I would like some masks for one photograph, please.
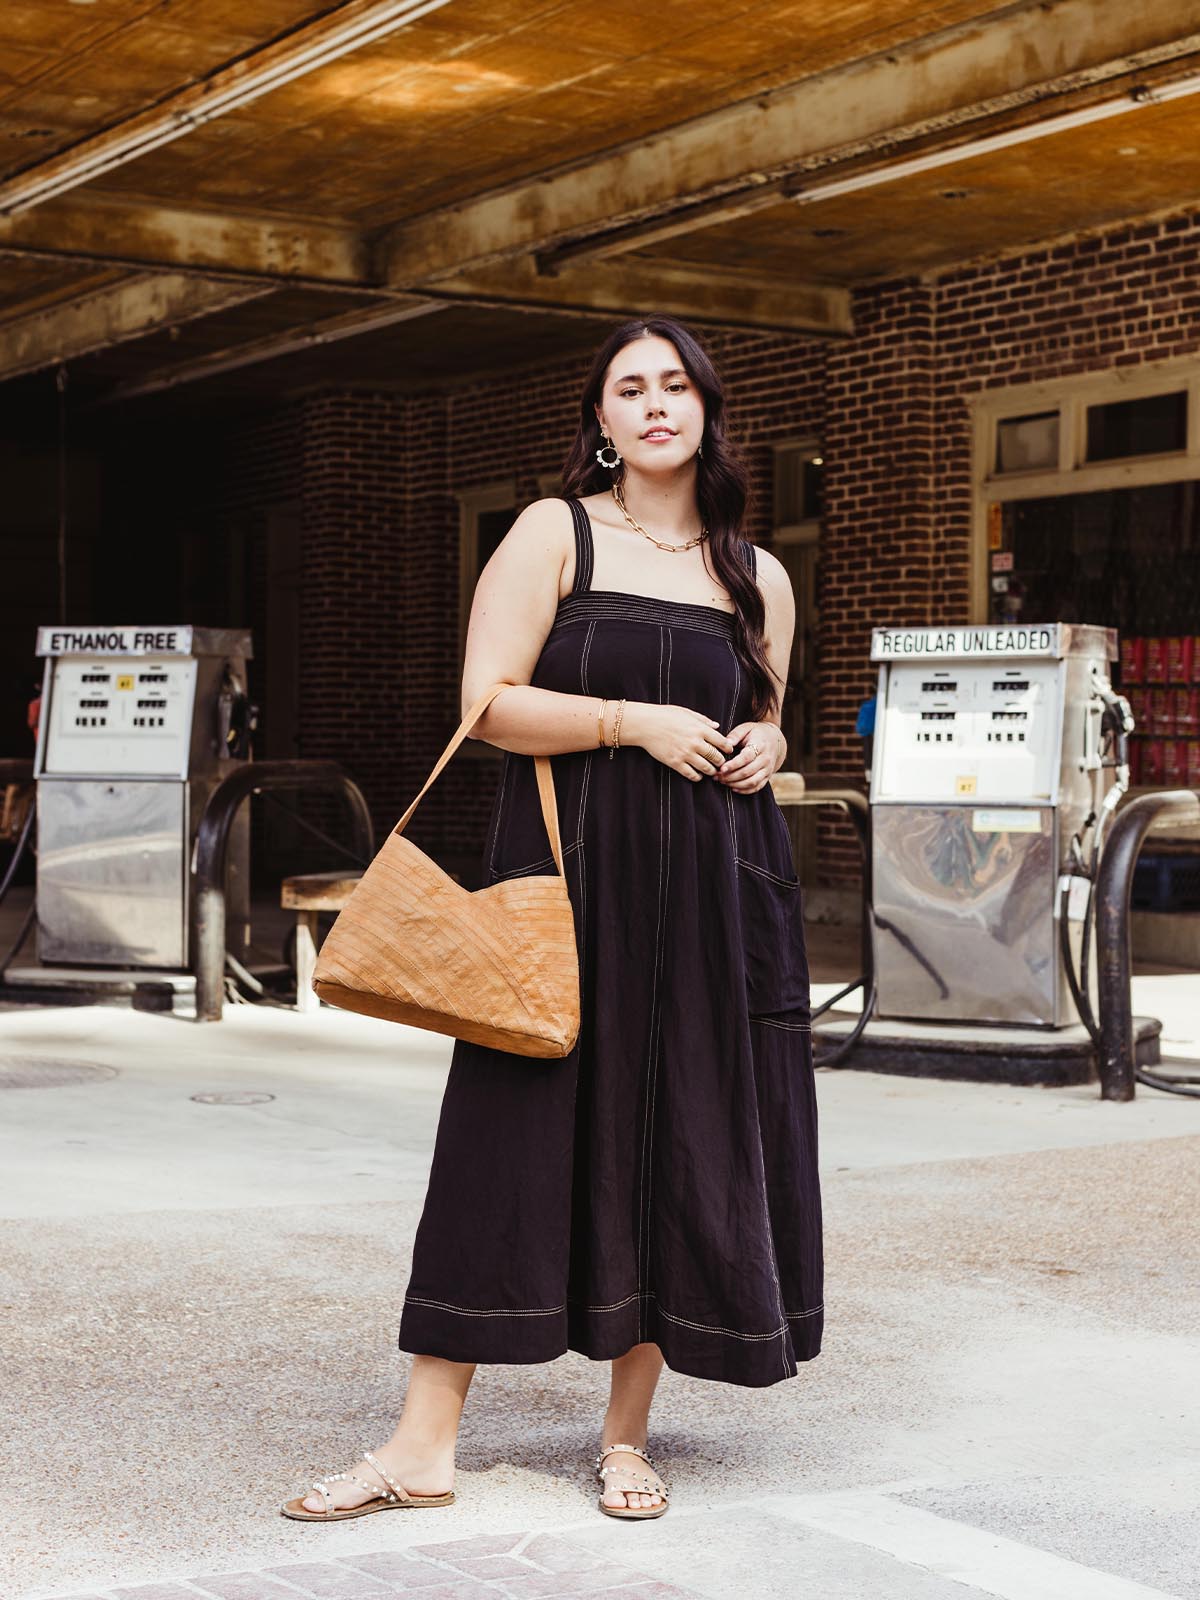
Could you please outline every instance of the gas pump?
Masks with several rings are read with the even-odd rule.
[[[882,1018],[1063,1028],[1081,1020],[1093,1031],[1089,1000],[1094,954],[1090,941],[1091,890],[1107,824],[1129,782],[1126,739],[1134,724],[1127,702],[1114,692],[1106,674],[1117,653],[1116,631],[1094,625],[1058,624],[873,630],[871,659],[880,663],[871,786],[876,1014]]]
[[[34,777],[37,781],[38,843],[36,896],[39,958],[42,962],[179,969],[189,965],[191,854],[199,818],[212,788],[250,757],[255,712],[247,697],[245,667],[253,652],[249,631],[179,626],[101,627],[46,626],[38,629],[37,654],[46,661]],[[243,807],[230,840],[226,919],[232,936],[244,944],[249,934],[249,815]]]

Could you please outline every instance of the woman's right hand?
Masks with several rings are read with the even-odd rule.
[[[693,781],[715,774],[725,759],[734,753],[736,746],[721,730],[717,720],[686,706],[639,701],[627,703],[623,713],[620,734],[622,744],[637,744],[657,759]]]

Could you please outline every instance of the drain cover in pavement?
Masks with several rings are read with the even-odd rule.
[[[190,1097],[193,1101],[204,1104],[245,1106],[262,1104],[271,1101],[276,1097],[272,1094],[263,1092],[245,1091],[241,1092],[207,1092],[194,1095]]]
[[[93,1063],[32,1057],[0,1057],[0,1089],[55,1087],[110,1079],[118,1075],[116,1068]]]

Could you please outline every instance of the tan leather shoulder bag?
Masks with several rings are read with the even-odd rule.
[[[565,878],[551,763],[547,756],[534,756],[540,802],[557,874],[512,877],[471,892],[456,882],[402,834],[421,799],[492,699],[510,683],[493,684],[470,708],[425,783],[358,882],[322,944],[315,965],[312,987],[321,999],[336,1007],[400,1022],[521,1055],[544,1058],[563,1057],[573,1049],[580,1026],[579,974],[573,915]]]

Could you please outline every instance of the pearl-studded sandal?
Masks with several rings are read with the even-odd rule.
[[[599,1506],[602,1512],[613,1517],[632,1519],[643,1519],[659,1517],[668,1510],[669,1489],[660,1481],[654,1483],[647,1477],[643,1477],[640,1485],[634,1482],[624,1485],[605,1486],[599,1498]],[[663,1499],[659,1506],[629,1507],[609,1506],[604,1503],[603,1495],[607,1488],[618,1489],[622,1492],[635,1493],[659,1493]],[[611,1473],[621,1474],[632,1479],[634,1475],[630,1469],[601,1466],[604,1457],[613,1452],[629,1452],[638,1455],[654,1468],[653,1460],[645,1450],[630,1444],[611,1444],[603,1449],[596,1457],[596,1471],[602,1481]]]
[[[384,1489],[351,1473],[336,1472],[321,1480],[314,1481],[312,1487],[321,1493],[325,1502],[325,1509],[316,1513],[303,1506],[304,1495],[285,1501],[279,1508],[282,1515],[297,1520],[327,1521],[349,1519],[393,1508],[450,1505],[456,1498],[453,1490],[441,1495],[411,1495],[393,1479],[369,1450],[363,1450],[363,1457],[383,1480]],[[354,1507],[335,1510],[328,1485],[339,1480],[352,1481],[371,1491],[376,1498]]]

